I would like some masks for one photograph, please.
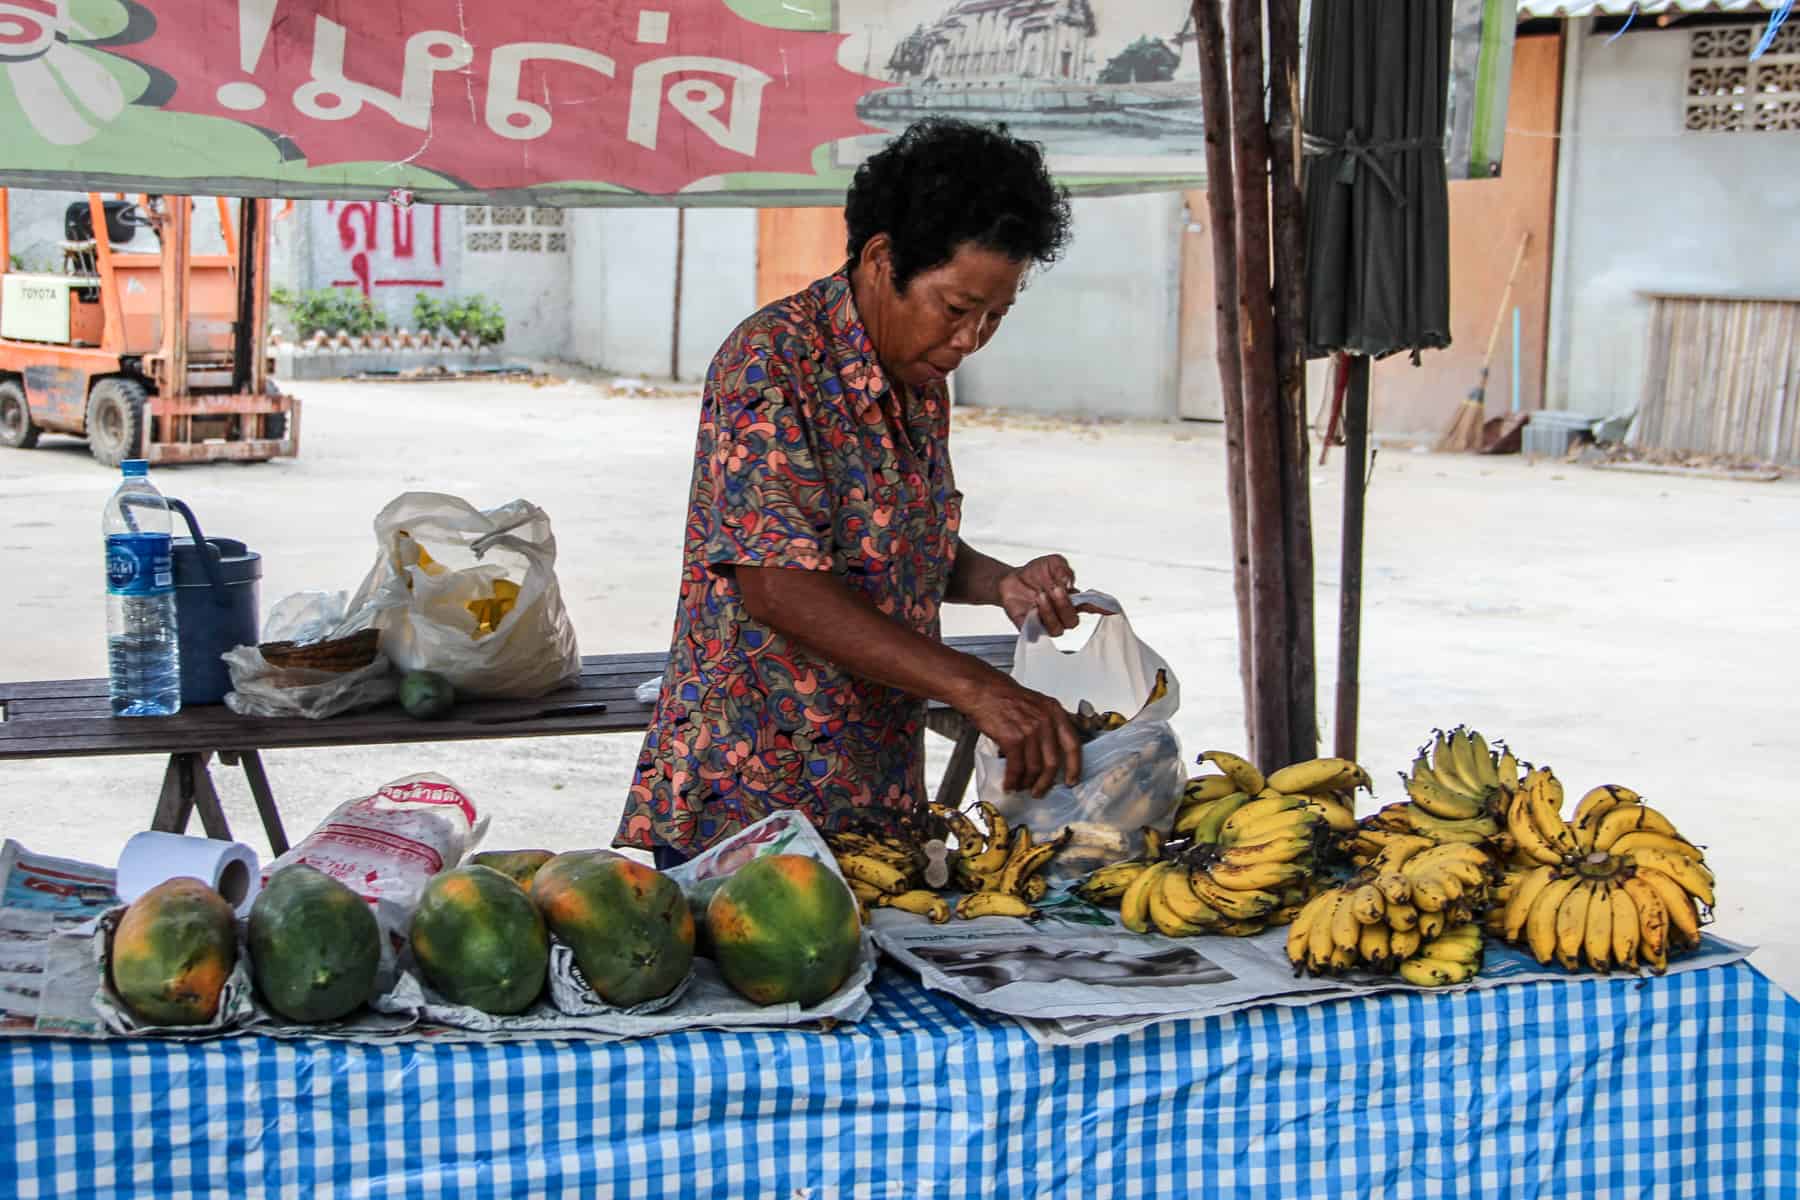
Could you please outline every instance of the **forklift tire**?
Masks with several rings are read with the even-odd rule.
[[[16,380],[0,381],[0,444],[11,448],[30,449],[37,445],[40,430],[31,419],[27,399],[23,389]]]
[[[86,434],[92,456],[103,465],[115,467],[127,459],[140,456],[143,440],[144,411],[147,394],[142,385],[129,378],[113,377],[96,382],[90,394],[87,412]]]

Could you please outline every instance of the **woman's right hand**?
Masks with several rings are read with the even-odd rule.
[[[1081,743],[1068,713],[1055,698],[1026,688],[998,671],[990,672],[967,705],[959,706],[979,731],[994,741],[1006,765],[1003,788],[1008,792],[1028,790],[1039,799],[1060,781],[1072,787],[1079,779],[1081,767]]]

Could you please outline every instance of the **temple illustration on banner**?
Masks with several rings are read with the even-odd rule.
[[[858,103],[859,116],[872,123],[892,127],[932,113],[1002,121],[1041,129],[1125,128],[1148,137],[1197,131],[1201,122],[1195,67],[1182,52],[1193,35],[1186,26],[1160,36],[1155,30],[1102,30],[1094,0],[953,0],[938,19],[898,38],[884,67],[892,86],[866,95]],[[1114,6],[1110,13],[1116,18],[1126,6]]]

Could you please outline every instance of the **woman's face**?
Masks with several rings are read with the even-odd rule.
[[[947,262],[914,274],[902,291],[894,289],[890,239],[884,232],[868,240],[858,264],[872,285],[858,296],[859,309],[883,367],[912,387],[922,387],[941,382],[962,360],[987,344],[1016,300],[1028,263],[967,242],[960,244]]]

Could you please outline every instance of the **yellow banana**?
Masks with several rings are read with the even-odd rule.
[[[1647,831],[1635,831],[1623,835],[1608,848],[1608,852],[1616,856],[1633,855],[1643,851],[1651,851],[1669,854],[1684,858],[1696,863],[1702,863],[1704,859],[1703,850],[1680,838]]]
[[[1565,855],[1579,853],[1579,845],[1572,830],[1560,815],[1561,786],[1552,774],[1545,772],[1539,775],[1538,784],[1527,792],[1527,806],[1531,822],[1549,843]]]
[[[1157,885],[1164,870],[1171,869],[1171,863],[1159,862],[1152,864],[1135,879],[1122,895],[1120,906],[1121,920],[1125,927],[1137,933],[1147,933],[1149,929],[1148,903],[1150,889]]]
[[[983,800],[977,802],[977,807],[987,828],[987,840],[990,846],[1004,846],[1008,843],[1010,832],[1009,821],[993,803]]]
[[[1453,791],[1462,793],[1477,801],[1482,798],[1482,790],[1479,784],[1470,776],[1464,774],[1456,745],[1458,737],[1439,730],[1435,737],[1430,761],[1431,771],[1442,784]]]
[[[1463,791],[1479,801],[1485,798],[1487,789],[1473,755],[1472,748],[1465,731],[1460,728],[1451,732],[1446,739],[1446,747],[1450,756],[1453,775]]]
[[[1129,886],[1150,864],[1137,860],[1130,860],[1100,868],[1090,874],[1075,890],[1083,899],[1096,903],[1121,897]]]
[[[886,863],[907,872],[914,870],[921,861],[920,856],[909,847],[882,841],[870,836],[850,833],[840,833],[828,839],[835,856],[862,854]]]
[[[1321,817],[1309,807],[1299,806],[1250,821],[1238,827],[1233,835],[1226,839],[1225,845],[1246,845],[1260,843],[1275,837],[1293,835],[1311,835],[1321,822]]]
[[[1680,855],[1657,850],[1646,849],[1632,852],[1630,859],[1641,872],[1647,869],[1665,875],[1711,910],[1715,905],[1712,873],[1703,864]]]
[[[1217,775],[1196,777],[1188,780],[1183,792],[1183,803],[1187,804],[1217,800],[1241,790],[1229,775]]]
[[[1418,917],[1417,929],[1423,939],[1428,940],[1438,937],[1449,924],[1443,911],[1434,911],[1428,912],[1421,910]]]
[[[1662,813],[1648,805],[1640,804],[1616,808],[1603,816],[1595,827],[1594,848],[1598,850],[1609,850],[1621,837],[1634,832],[1651,832],[1674,838],[1681,837],[1672,822]]]
[[[908,890],[908,873],[887,862],[860,853],[840,856],[836,859],[841,871],[849,878],[860,880],[884,892],[896,893]]]
[[[1637,911],[1639,926],[1639,957],[1657,973],[1662,973],[1667,965],[1669,918],[1658,891],[1644,880],[1631,875],[1621,879],[1621,889],[1629,896]]]
[[[1587,926],[1586,919],[1591,895],[1585,880],[1580,885],[1570,891],[1563,901],[1556,918],[1556,945],[1555,950],[1557,961],[1568,971],[1579,971]]]
[[[1255,825],[1270,817],[1300,808],[1304,802],[1303,798],[1282,794],[1255,798],[1234,812],[1225,820],[1221,829],[1221,839],[1228,843],[1239,840],[1244,829]]]
[[[1314,794],[1309,796],[1305,802],[1303,810],[1316,815],[1335,833],[1343,834],[1355,831],[1357,823],[1353,808],[1344,802],[1335,799]]]
[[[1183,873],[1178,866],[1159,872],[1157,884],[1149,889],[1146,899],[1150,925],[1157,932],[1169,937],[1180,937],[1191,936],[1201,931],[1202,925],[1183,919],[1168,902],[1171,881]]]
[[[1527,947],[1540,964],[1546,965],[1552,961],[1557,947],[1557,919],[1564,902],[1580,881],[1578,877],[1572,874],[1553,878],[1545,887],[1539,889],[1531,905],[1524,926]]]
[[[1388,903],[1397,904],[1410,903],[1412,890],[1410,881],[1403,874],[1395,872],[1384,872],[1377,875],[1372,883]]]
[[[1354,952],[1359,947],[1362,925],[1356,918],[1354,904],[1349,896],[1345,895],[1334,905],[1331,932],[1331,938],[1334,949],[1346,948]]]
[[[1350,907],[1353,911],[1356,920],[1363,925],[1371,925],[1384,922],[1386,910],[1386,900],[1382,893],[1372,884],[1365,884],[1352,891]]]
[[[1391,931],[1384,923],[1361,925],[1358,949],[1359,955],[1369,968],[1376,971],[1386,971],[1391,965]]]
[[[1470,730],[1466,734],[1478,781],[1485,789],[1496,790],[1500,788],[1502,782],[1499,776],[1494,757],[1484,738],[1477,732]]]
[[[1675,879],[1659,871],[1639,868],[1634,877],[1648,885],[1660,901],[1667,916],[1669,930],[1668,949],[1672,951],[1697,946],[1699,939],[1699,920],[1692,898]]]
[[[1240,891],[1277,889],[1286,884],[1304,878],[1309,870],[1306,864],[1291,862],[1265,862],[1242,867],[1220,862],[1208,868],[1210,878],[1223,887]]]
[[[943,821],[957,840],[957,848],[960,852],[971,855],[980,854],[987,848],[986,839],[968,815],[959,810],[946,805],[930,803],[927,810],[934,816]]]
[[[1223,751],[1206,751],[1199,757],[1202,762],[1210,761],[1231,778],[1240,790],[1252,795],[1262,790],[1266,785],[1266,780],[1261,771],[1241,756]]]
[[[1503,930],[1504,939],[1509,942],[1518,941],[1527,919],[1539,895],[1555,878],[1555,868],[1548,866],[1540,866],[1523,874],[1516,884],[1506,906]]]
[[[1227,918],[1235,920],[1253,920],[1262,918],[1281,905],[1281,898],[1276,892],[1259,889],[1239,890],[1218,883],[1206,869],[1196,868],[1189,872],[1189,885],[1200,900]]]
[[[988,828],[985,839],[986,847],[981,853],[971,856],[965,856],[964,860],[970,872],[978,876],[988,876],[999,872],[1004,866],[1011,852],[1009,822],[990,801],[978,801],[977,805]]]
[[[1356,966],[1358,954],[1356,945],[1352,945],[1347,947],[1334,945],[1330,953],[1327,966],[1333,975],[1337,975]]]
[[[1423,939],[1416,929],[1402,929],[1394,927],[1390,935],[1390,960],[1395,963],[1411,958],[1421,947]]]
[[[978,892],[966,895],[955,907],[955,916],[964,919],[974,919],[987,916],[1003,916],[1024,919],[1030,919],[1036,915],[1036,910],[1020,896],[999,892]]]
[[[1610,884],[1602,879],[1590,882],[1584,946],[1587,963],[1591,970],[1607,973],[1612,965],[1612,907],[1610,897]]]
[[[1174,826],[1176,836],[1189,835],[1198,843],[1208,844],[1217,842],[1221,828],[1226,818],[1249,801],[1249,794],[1235,791],[1225,797],[1190,804],[1181,809]]]
[[[1332,929],[1335,923],[1336,910],[1345,897],[1342,889],[1333,889],[1326,894],[1329,898],[1324,907],[1316,914],[1310,923],[1308,933],[1307,966],[1316,973],[1323,971],[1328,965],[1333,949]]]
[[[861,901],[868,903],[875,903],[889,894],[874,886],[854,877],[849,877],[848,882],[854,895]]]
[[[1266,786],[1278,792],[1290,794],[1334,790],[1362,785],[1366,786],[1366,774],[1356,762],[1342,758],[1317,758],[1281,768],[1266,777]]]
[[[1495,769],[1500,788],[1508,797],[1519,790],[1521,777],[1519,763],[1509,748],[1501,754]]]
[[[894,908],[928,917],[933,924],[943,924],[949,921],[951,916],[950,906],[942,897],[931,891],[919,889],[890,895],[886,894],[880,896],[873,901],[877,906]]]
[[[1230,867],[1247,867],[1274,862],[1283,863],[1294,862],[1310,854],[1313,847],[1313,838],[1308,835],[1295,836],[1280,836],[1256,843],[1232,846],[1220,853],[1219,864]]]
[[[1640,934],[1639,917],[1635,902],[1620,880],[1613,880],[1608,888],[1608,905],[1610,909],[1611,935],[1610,957],[1613,965],[1625,970],[1634,970],[1637,965]]]
[[[1329,904],[1333,895],[1332,891],[1324,891],[1307,901],[1296,915],[1290,926],[1286,943],[1286,949],[1289,960],[1298,968],[1305,965],[1312,923]]]
[[[1400,977],[1409,983],[1423,987],[1438,987],[1455,985],[1466,982],[1475,976],[1477,968],[1474,964],[1418,956],[1402,962],[1399,967]]]
[[[1027,849],[1010,861],[1002,870],[998,878],[998,890],[1017,894],[1022,889],[1024,882],[1036,873],[1067,845],[1072,836],[1072,831],[1067,828],[1050,841],[1031,845],[1026,827],[1020,826],[1019,831],[1027,834]]]
[[[1180,923],[1200,927],[1215,923],[1221,919],[1221,913],[1203,901],[1195,892],[1190,883],[1190,870],[1177,864],[1171,869],[1163,872],[1159,886],[1151,894],[1151,907],[1154,915],[1159,900]]]
[[[1542,833],[1532,819],[1529,810],[1531,800],[1528,790],[1522,790],[1513,797],[1508,818],[1508,829],[1520,854],[1537,863],[1553,866],[1561,864],[1567,856]]]
[[[1481,816],[1458,820],[1451,820],[1434,816],[1415,804],[1390,805],[1383,813],[1395,808],[1394,817],[1403,822],[1410,831],[1439,842],[1456,841],[1474,844],[1482,841],[1498,832],[1498,825],[1491,817]]]
[[[1402,776],[1405,791],[1412,802],[1433,816],[1448,820],[1465,820],[1481,816],[1484,806],[1471,796],[1445,788],[1425,766],[1425,761],[1422,757],[1415,762],[1412,776]]]
[[[1385,917],[1390,927],[1397,932],[1411,932],[1418,929],[1420,918],[1420,911],[1411,902],[1398,904],[1390,903],[1386,906]]]
[[[1414,835],[1403,835],[1388,842],[1376,857],[1372,865],[1377,872],[1400,872],[1406,862],[1419,853],[1429,849],[1435,844],[1431,839]]]
[[[1641,802],[1641,797],[1631,789],[1618,785],[1607,784],[1595,787],[1586,792],[1578,802],[1573,814],[1572,823],[1579,833],[1585,829],[1591,834],[1601,818],[1619,807],[1635,805]]]
[[[1450,888],[1454,886],[1460,889],[1459,885],[1436,873],[1426,873],[1412,878],[1413,888],[1413,904],[1424,914],[1442,914],[1458,896],[1450,894]]]

